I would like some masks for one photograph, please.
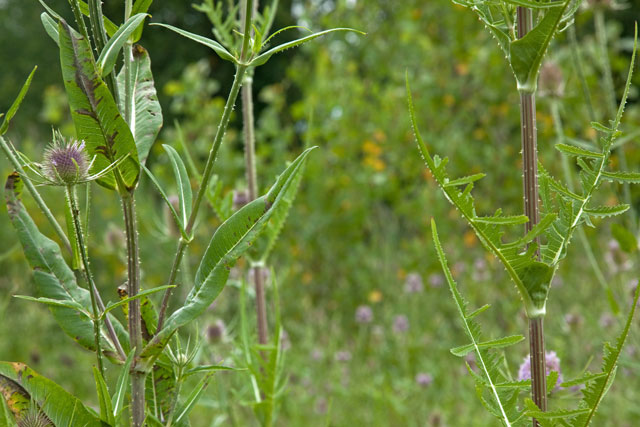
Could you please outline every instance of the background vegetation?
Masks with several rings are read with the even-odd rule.
[[[318,29],[342,25],[363,30],[368,36],[333,35],[276,57],[256,72],[255,81],[259,182],[266,183],[307,144],[320,145],[310,160],[300,193],[272,259],[272,279],[278,280],[283,326],[287,333],[286,368],[288,384],[280,411],[280,425],[488,425],[492,422],[475,397],[467,369],[448,350],[464,340],[431,243],[429,218],[438,216],[441,237],[459,284],[473,306],[493,305],[485,330],[493,326],[503,336],[522,332],[527,326],[506,275],[485,252],[438,191],[417,152],[409,124],[404,87],[405,70],[409,71],[423,135],[440,154],[452,157],[453,172],[490,171],[475,191],[482,210],[498,204],[510,213],[520,213],[522,192],[518,169],[513,167],[520,159],[518,95],[498,47],[471,12],[446,1],[281,0],[275,28],[296,24]],[[0,0],[0,111],[5,111],[34,63],[40,66],[29,94],[8,135],[18,147],[37,159],[50,139],[51,125],[73,134],[55,48],[40,25],[38,1]],[[199,166],[203,164],[220,115],[233,70],[210,51],[157,27],[148,27],[141,42],[149,50],[166,122],[160,140],[177,147],[186,142]],[[89,370],[93,357],[69,341],[50,318],[47,308],[14,299],[11,295],[32,293],[30,272],[6,215],[0,215],[0,360],[23,361],[88,402],[97,403]],[[577,244],[556,280],[548,307],[547,348],[557,353],[565,379],[578,375],[587,366],[598,366],[601,342],[616,336],[624,319],[614,314]],[[100,290],[112,301],[127,272],[121,254],[124,243],[113,196],[96,186],[89,241],[98,283],[114,285]],[[238,358],[240,282],[246,279],[246,264],[235,268],[235,282],[216,302],[198,328],[184,333],[203,338],[202,359],[231,363]],[[254,420],[246,402],[250,392],[245,373],[219,373],[195,412],[192,425],[247,425]],[[173,234],[158,198],[139,197],[144,287],[162,285],[175,248],[166,236]],[[640,409],[634,404],[640,397],[640,334],[636,321],[616,383],[600,412],[616,425],[635,425]],[[567,137],[586,140],[594,137],[566,32],[556,40],[550,59],[560,65],[565,86],[560,111]],[[603,271],[624,314],[638,278],[636,258],[623,252],[612,236],[608,220],[594,233],[587,233]],[[606,10],[609,51],[618,97],[624,80],[632,43],[633,18],[640,15],[635,3],[622,10]],[[607,117],[599,56],[595,39],[592,9],[582,9],[574,23],[598,121]],[[235,117],[221,150],[218,169],[229,209],[234,192],[245,190],[240,117]],[[150,11],[154,19],[207,35],[211,25],[189,2],[155,2]],[[539,150],[544,166],[560,176],[562,169],[553,147],[556,137],[549,97],[538,101]],[[627,134],[637,134],[639,119],[637,73],[623,127]],[[161,176],[172,172],[157,143],[148,163]],[[624,147],[631,170],[640,170],[640,152],[633,137]],[[507,354],[512,375],[529,351],[525,342]],[[194,264],[204,250],[203,238],[189,249]],[[579,393],[556,392],[550,400],[579,399]],[[105,3],[105,15],[122,17],[122,11]],[[65,11],[66,0],[49,1],[54,10]],[[7,160],[1,158],[0,177],[11,172]],[[408,289],[419,277],[424,285],[418,293]],[[218,224],[212,209],[200,220]],[[632,193],[634,210],[640,209],[640,194]],[[35,216],[43,230],[50,230],[42,217]],[[297,36],[296,30],[281,35],[283,40]],[[189,282],[191,272],[185,270],[182,283]]]

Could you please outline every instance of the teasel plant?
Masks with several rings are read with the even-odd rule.
[[[182,348],[178,330],[195,322],[224,289],[231,267],[268,229],[282,207],[290,205],[292,188],[297,189],[312,147],[307,149],[286,167],[266,193],[257,197],[222,222],[212,235],[195,274],[192,287],[177,309],[170,311],[170,296],[187,246],[195,239],[196,220],[213,175],[215,162],[247,71],[263,65],[275,54],[333,31],[354,31],[349,29],[327,30],[271,47],[265,25],[258,26],[253,0],[244,0],[235,7],[246,11],[240,22],[233,20],[228,31],[234,45],[228,49],[217,41],[163,24],[157,24],[210,48],[221,58],[234,64],[236,73],[201,175],[191,178],[179,153],[169,145],[164,146],[174,173],[178,197],[178,210],[172,205],[164,186],[145,165],[163,121],[154,83],[149,55],[139,43],[152,0],[125,0],[122,25],[104,15],[100,0],[69,0],[76,26],[70,24],[42,0],[43,11],[41,18],[45,30],[59,49],[62,74],[76,133],[74,137],[55,134],[42,163],[31,161],[13,142],[4,137],[33,79],[35,68],[5,115],[0,130],[0,146],[15,170],[6,180],[5,195],[9,216],[33,273],[37,297],[21,297],[48,305],[56,322],[69,337],[98,357],[93,371],[100,408],[99,414],[53,382],[19,362],[0,362],[0,389],[5,399],[1,415],[8,424],[23,423],[34,411],[55,425],[93,425],[174,426],[189,425],[188,417],[216,371],[233,369],[222,365],[194,365],[197,346]],[[111,295],[120,294],[116,301],[104,304],[91,270],[89,247],[90,188],[93,181],[106,191],[115,191],[121,200],[126,240],[127,280],[125,288],[110,289]],[[148,180],[167,205],[180,233],[174,258],[166,284],[147,283],[147,289],[141,290],[138,223],[135,202],[140,180]],[[49,184],[65,188],[67,232],[59,223],[36,186]],[[41,232],[21,201],[25,187],[54,229],[57,242]],[[201,380],[184,396],[180,396],[184,380],[196,376]],[[116,385],[107,385],[105,371],[119,369]],[[85,191],[83,212],[76,189],[80,185]],[[165,292],[158,309],[153,301],[154,293]],[[123,310],[127,322],[120,323],[115,310]]]
[[[630,87],[637,44],[637,35],[628,76],[621,102],[613,119],[606,125],[593,121],[592,126],[603,135],[596,146],[587,148],[558,142],[554,147],[563,155],[575,160],[580,169],[579,188],[572,190],[571,184],[559,181],[543,168],[537,157],[536,113],[535,100],[540,67],[554,35],[572,24],[573,16],[581,1],[523,1],[519,0],[489,1],[454,1],[472,9],[497,41],[514,74],[520,96],[521,135],[523,168],[524,215],[504,215],[501,209],[488,216],[478,215],[471,192],[475,182],[484,177],[482,173],[452,179],[445,170],[449,159],[431,155],[419,131],[407,74],[407,94],[411,119],[419,149],[429,169],[448,200],[454,205],[488,251],[494,254],[503,265],[517,289],[529,321],[529,336],[531,380],[514,381],[502,371],[504,358],[498,352],[523,340],[521,335],[484,340],[476,319],[489,305],[470,312],[449,271],[434,220],[432,226],[434,245],[457,306],[466,334],[472,343],[451,349],[453,354],[462,357],[474,351],[480,372],[470,369],[484,406],[505,425],[561,425],[588,426],[613,380],[619,356],[628,334],[638,298],[637,290],[626,324],[615,345],[605,344],[602,372],[594,374],[588,373],[574,380],[564,382],[559,386],[568,387],[585,384],[582,401],[576,409],[547,409],[547,394],[556,387],[559,377],[557,372],[546,373],[543,325],[551,282],[575,232],[584,225],[593,226],[593,219],[619,215],[629,210],[630,205],[594,206],[594,195],[604,182],[639,183],[640,173],[608,170],[608,164],[614,144],[622,134],[619,128]],[[525,224],[525,236],[510,242],[504,242],[505,227]],[[531,388],[531,398],[519,405],[520,391]]]

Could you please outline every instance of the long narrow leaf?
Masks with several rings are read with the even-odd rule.
[[[22,87],[18,95],[5,115],[2,125],[0,127],[0,136],[5,134],[8,129],[11,120],[15,115],[21,104],[29,88],[37,67],[36,65],[33,69],[25,82]]]
[[[169,156],[172,166],[177,184],[180,208],[182,227],[186,228],[188,220],[191,214],[192,208],[192,191],[190,182],[185,165],[176,150],[169,145],[165,144],[163,146]]]
[[[216,52],[222,59],[230,61],[236,64],[236,58],[230,53],[219,43],[215,41],[210,39],[181,29],[170,25],[158,23],[150,24],[155,25],[163,27],[171,30],[183,36],[206,46],[210,48]]]
[[[314,39],[330,33],[342,31],[358,33],[363,35],[366,33],[350,28],[335,28],[315,33],[305,37],[285,43],[268,50],[265,52],[259,55],[251,61],[250,66],[257,67],[264,64],[275,54],[283,51],[287,49],[295,47]]]
[[[139,27],[147,16],[145,13],[140,13],[130,17],[109,40],[104,47],[97,60],[97,65],[99,72],[102,77],[107,76],[113,69],[120,51],[124,45],[128,40],[130,35]]]

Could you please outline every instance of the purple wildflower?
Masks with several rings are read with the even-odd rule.
[[[350,361],[352,357],[351,353],[347,350],[341,350],[335,353],[335,360],[339,362],[346,362]]]
[[[373,322],[373,312],[370,306],[364,305],[360,305],[362,306],[357,307],[355,315],[355,321],[360,324],[367,324]]]
[[[445,281],[443,275],[438,273],[434,273],[430,275],[429,275],[428,279],[429,285],[433,288],[437,288],[441,287],[444,283]]]
[[[44,155],[43,170],[45,177],[54,183],[61,185],[72,185],[83,181],[87,178],[90,165],[88,157],[85,151],[85,143],[82,141],[73,140],[66,142],[62,136],[57,136],[53,144],[47,148]]]
[[[394,333],[398,334],[405,333],[409,328],[409,321],[406,315],[400,315],[394,316],[393,322],[393,326],[392,328]]]
[[[419,273],[413,272],[408,274],[407,275],[405,281],[404,290],[406,294],[415,294],[423,292],[423,284],[422,277]]]
[[[433,383],[433,377],[431,374],[427,373],[418,373],[415,378],[416,383],[420,386],[423,387],[427,387]]]

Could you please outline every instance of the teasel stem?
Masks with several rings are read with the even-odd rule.
[[[523,169],[524,211],[529,220],[525,225],[525,233],[529,232],[539,221],[538,198],[537,143],[536,114],[535,93],[521,91],[520,96],[522,153]],[[547,410],[545,348],[543,326],[544,316],[540,316],[533,318],[529,318],[529,328],[532,392],[533,400],[542,412]],[[517,38],[523,38],[533,27],[532,11],[528,8],[517,7]],[[537,257],[540,257],[538,237],[535,241],[538,247]],[[537,420],[533,419],[533,427],[539,426]]]
[[[191,236],[197,215],[211,178],[216,157],[229,123],[230,118],[242,85],[245,74],[248,68],[246,62],[249,58],[249,46],[252,17],[253,13],[248,13],[245,19],[245,29],[242,53],[236,67],[236,73],[217,129],[216,134],[207,159],[198,191],[194,203],[193,208],[185,229],[187,235]],[[178,269],[181,263],[186,248],[191,241],[181,237],[179,241],[178,246],[167,284],[170,285],[175,285]],[[159,311],[157,332],[161,330],[165,319],[172,288],[166,290]],[[245,9],[253,11],[253,0],[245,0]]]
[[[86,38],[87,42],[89,42],[89,37],[86,25],[80,8],[78,0],[69,0],[69,2],[74,14],[74,17],[79,28],[80,33]]]
[[[107,41],[107,35],[104,26],[102,7],[102,0],[89,0],[88,2],[90,23],[96,52],[98,56],[103,49]],[[115,72],[111,72],[108,76],[105,77],[106,83],[115,100],[117,106],[119,103],[119,96]]]
[[[249,70],[246,74],[242,88],[242,102],[243,126],[245,153],[245,163],[247,184],[248,188],[249,202],[253,201],[257,196],[257,170],[255,150],[255,128],[253,94],[253,70]],[[259,266],[251,266],[256,297],[256,312],[257,318],[258,340],[259,344],[267,344],[268,338],[268,329],[266,303],[265,286],[262,274],[262,268]],[[256,0],[253,5],[253,13],[256,13],[258,6],[258,1]],[[242,14],[243,19],[247,14],[244,8]]]
[[[80,253],[87,284],[89,287],[93,315],[94,335],[99,372],[104,376],[104,366],[100,341],[100,313],[98,308],[96,296],[98,292],[94,282],[89,263],[87,248],[85,244],[81,225],[80,224],[80,213],[78,208],[74,186],[70,185],[65,187],[66,200],[67,200],[73,221],[73,228],[78,247]]]
[[[121,193],[121,198],[124,216],[126,240],[127,244],[127,268],[128,272],[127,291],[130,297],[136,296],[140,291],[139,249],[133,191]],[[135,362],[131,374],[131,407],[133,426],[138,427],[142,426],[145,414],[145,373],[135,369]],[[130,347],[135,349],[136,362],[142,346],[140,299],[129,300],[128,315],[128,326],[130,338]]]

